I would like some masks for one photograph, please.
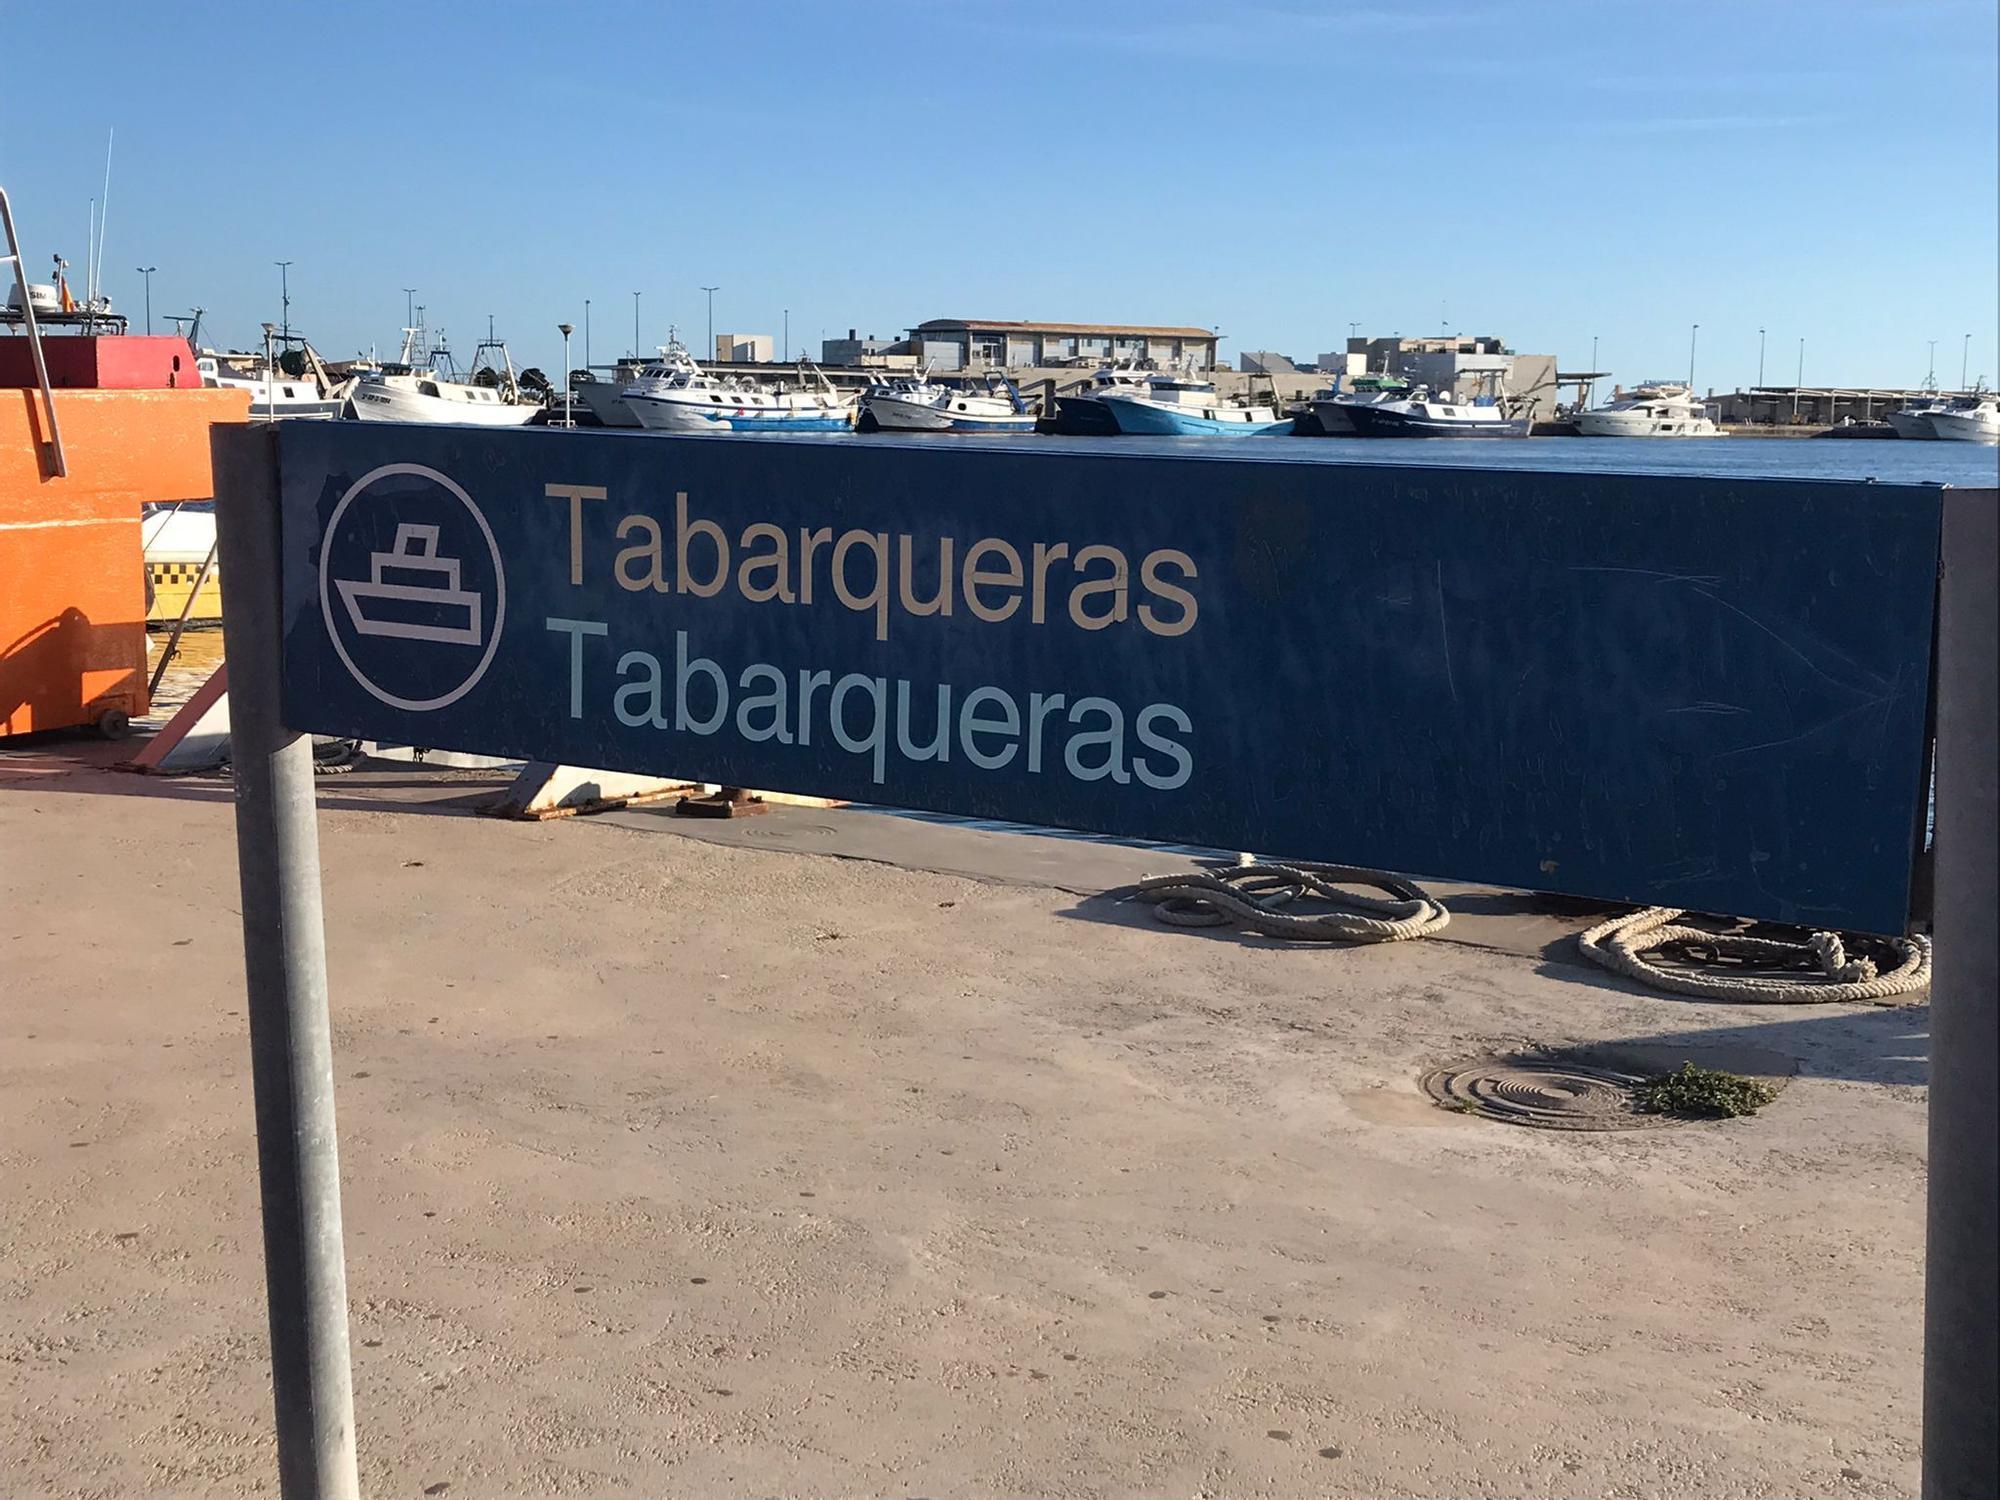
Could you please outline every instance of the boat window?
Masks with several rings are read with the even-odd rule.
[[[439,389],[434,381],[425,380],[419,382],[419,392],[424,395],[436,397],[440,394]]]
[[[711,402],[717,404],[722,404],[722,397],[718,394],[711,393]]]

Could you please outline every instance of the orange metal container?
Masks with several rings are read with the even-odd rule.
[[[38,391],[0,388],[0,735],[92,724],[109,729],[148,711],[145,580],[139,515],[144,502],[210,498],[209,426],[247,420],[249,393],[243,390],[59,390],[54,399],[70,473],[59,479],[45,473],[42,444],[47,440]]]

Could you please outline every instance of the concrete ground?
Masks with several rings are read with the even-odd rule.
[[[697,826],[649,812],[531,826],[464,815],[490,780],[404,768],[323,780],[322,824],[360,1457],[367,1495],[1774,1497],[1910,1495],[1917,1480],[1925,1010],[1710,1007],[1641,992],[1575,965],[1567,941],[1579,924],[1502,893],[1452,890],[1456,922],[1443,940],[1336,951],[1169,929],[1109,890],[1185,856],[841,810]],[[40,1496],[276,1494],[228,782],[154,781],[101,769],[105,754],[58,740],[0,750],[0,1490]],[[1686,1048],[1743,1041],[1798,1059],[1800,1076],[1757,1118],[1614,1134],[1534,1132],[1439,1110],[1415,1086],[1425,1067],[1500,1048],[1615,1038]]]

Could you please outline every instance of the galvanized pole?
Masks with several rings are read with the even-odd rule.
[[[221,563],[228,584],[223,605],[230,684],[231,746],[280,1488],[284,1500],[358,1500],[334,1102],[311,741],[283,727],[280,706],[282,631],[276,430],[271,425],[216,426],[211,441]]]
[[[2000,944],[1993,918],[2000,896],[1995,847],[2000,844],[2000,773],[1995,773],[2000,724],[2000,495],[1991,489],[1945,491],[1938,647],[1934,960],[1930,1021],[1929,1154],[1922,1494],[1925,1500],[1974,1500],[2000,1491],[2000,1284],[1993,1271],[2000,1254],[2000,1109],[1991,1074],[2000,1040]]]

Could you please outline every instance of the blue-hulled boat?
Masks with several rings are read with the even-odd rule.
[[[1099,371],[1082,393],[1058,399],[1059,430],[1103,434],[1170,436],[1257,436],[1290,432],[1290,418],[1281,418],[1274,408],[1236,402],[1218,395],[1213,382],[1185,374],[1112,367]]]

